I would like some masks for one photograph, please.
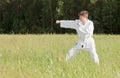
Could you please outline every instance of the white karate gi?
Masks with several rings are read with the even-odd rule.
[[[66,61],[70,60],[71,57],[74,57],[77,52],[79,52],[79,50],[83,50],[81,49],[88,51],[90,54],[95,63],[99,64],[99,59],[97,54],[96,51],[94,40],[92,36],[93,36],[93,32],[94,28],[93,23],[92,21],[88,20],[84,26],[80,20],[61,20],[60,25],[61,28],[71,28],[76,30],[78,35],[79,35],[79,39],[77,43],[75,43],[77,44],[73,46],[69,51],[66,56]]]

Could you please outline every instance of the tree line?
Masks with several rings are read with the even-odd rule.
[[[120,8],[120,0],[96,0],[98,1],[92,0],[0,0],[0,33],[4,33],[11,34],[11,33],[18,34],[35,33],[33,34],[42,33],[74,33],[75,31],[71,29],[61,29],[58,24],[57,26],[55,23],[56,19],[61,20],[59,19],[69,20],[73,20],[78,19],[78,12],[82,10],[88,10],[90,15],[89,18],[90,19],[94,22],[95,30],[94,32],[100,34],[98,33],[111,34],[120,34]]]

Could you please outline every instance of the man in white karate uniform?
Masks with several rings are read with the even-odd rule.
[[[79,39],[76,45],[73,46],[69,51],[66,56],[66,61],[70,60],[71,58],[75,56],[78,51],[79,53],[79,50],[84,50],[89,52],[92,58],[96,64],[99,64],[99,59],[97,54],[96,51],[94,40],[92,36],[93,36],[94,26],[92,21],[88,19],[88,13],[89,15],[88,11],[82,11],[78,14],[79,16],[79,20],[56,20],[57,25],[58,24],[60,23],[60,27],[65,28],[71,28],[76,30],[78,35],[79,35]]]

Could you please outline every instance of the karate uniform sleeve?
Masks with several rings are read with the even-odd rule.
[[[61,28],[66,28],[77,29],[77,25],[76,21],[72,20],[61,20],[60,25]]]
[[[83,30],[80,26],[79,29],[80,31],[85,34],[93,35],[94,25],[93,27],[93,22],[90,22],[86,28],[84,29]]]

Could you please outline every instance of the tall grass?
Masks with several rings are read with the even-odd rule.
[[[82,51],[76,55],[76,57],[69,62],[66,62],[65,59],[66,54],[71,47],[75,44],[78,38],[76,35],[67,35],[69,34],[61,35],[57,35],[53,34],[55,35],[0,35],[0,78],[120,78],[120,36],[118,35],[95,35],[94,37],[96,44],[97,52],[99,56],[100,60],[100,64],[99,66],[95,64],[94,63],[91,59],[91,58],[88,52]]]

